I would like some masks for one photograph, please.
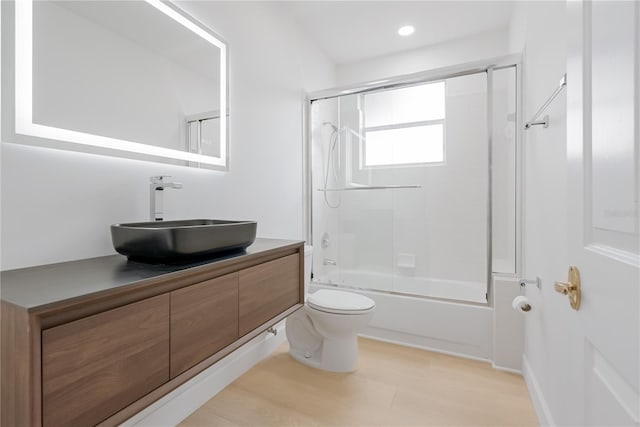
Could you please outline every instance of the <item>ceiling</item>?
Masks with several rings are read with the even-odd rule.
[[[469,37],[477,34],[506,29],[513,9],[513,1],[450,1],[292,1],[278,2],[283,11],[289,14],[318,46],[337,64],[365,59]],[[408,37],[402,37],[397,34],[398,27],[408,24],[415,26],[416,30],[414,34]]]

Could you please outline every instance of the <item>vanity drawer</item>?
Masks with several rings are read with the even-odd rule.
[[[263,324],[292,306],[301,302],[300,281],[300,254],[294,254],[239,271],[239,335],[242,336]]]
[[[182,372],[195,365],[235,341],[238,337],[238,273],[236,272],[171,292],[171,377],[173,378]]]
[[[164,294],[42,331],[42,370],[43,426],[78,425],[95,425],[169,380],[169,294]]]

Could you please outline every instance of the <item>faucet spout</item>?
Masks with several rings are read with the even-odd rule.
[[[150,177],[150,220],[155,221],[163,221],[164,219],[163,204],[164,188],[182,189],[182,183],[165,181],[165,178],[170,178],[170,176],[161,175],[163,176],[154,176]]]

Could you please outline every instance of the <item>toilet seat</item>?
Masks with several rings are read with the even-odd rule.
[[[369,313],[375,306],[375,302],[371,299],[362,295],[349,292],[334,290],[321,289],[309,296],[307,302],[309,307],[323,312],[346,315],[348,314],[355,315]]]

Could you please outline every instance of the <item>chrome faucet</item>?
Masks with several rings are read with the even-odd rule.
[[[165,188],[182,189],[182,183],[164,181],[165,178],[170,178],[170,176],[152,176],[150,179],[150,221],[161,221],[164,219],[163,206],[163,194]]]

